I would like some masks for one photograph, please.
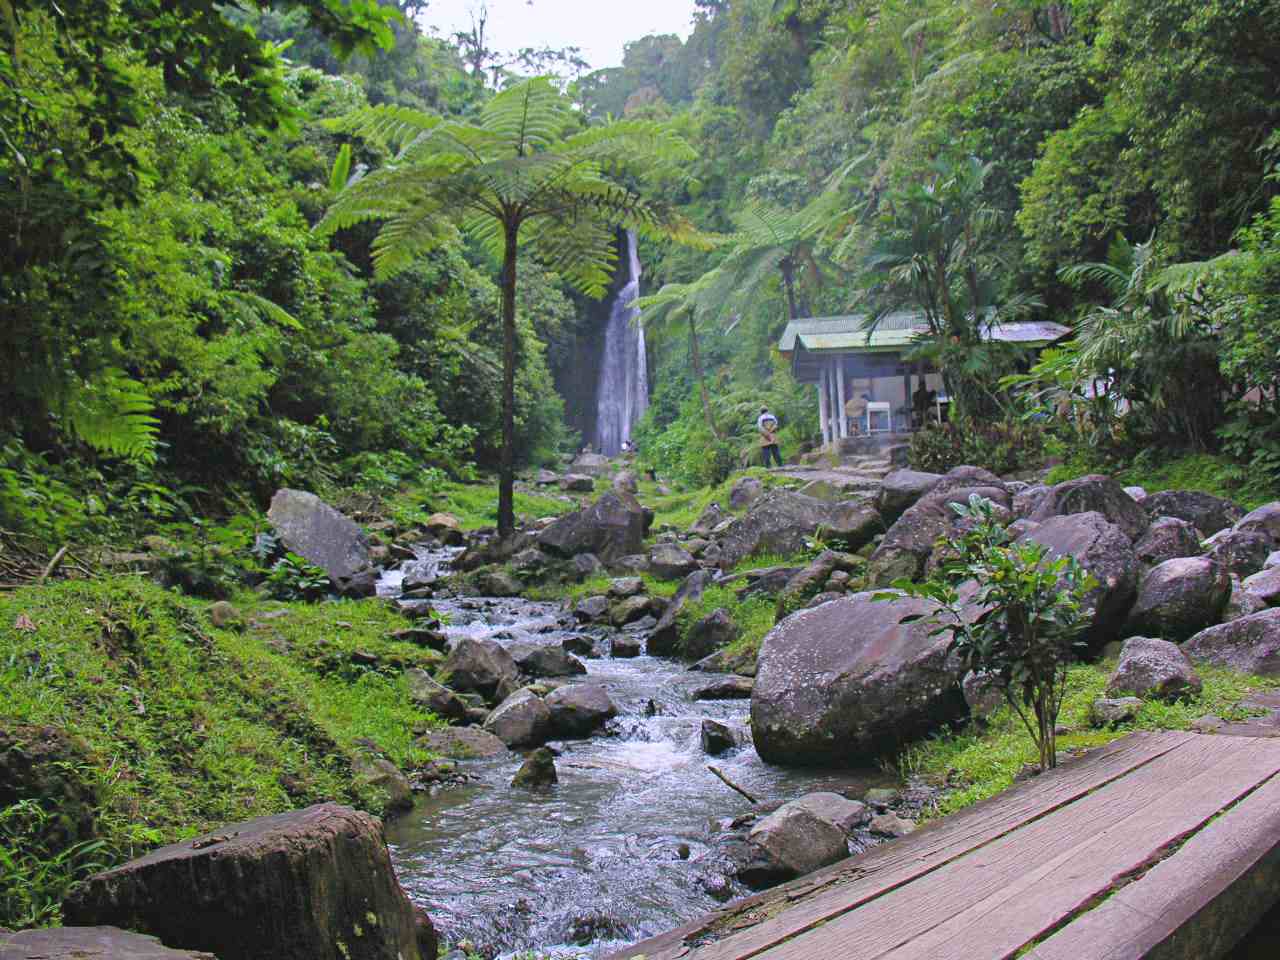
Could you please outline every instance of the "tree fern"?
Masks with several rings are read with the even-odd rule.
[[[154,461],[158,422],[153,415],[154,405],[150,396],[142,385],[117,368],[107,368],[91,380],[74,385],[66,396],[63,412],[73,433],[90,446],[102,452],[145,462]]]

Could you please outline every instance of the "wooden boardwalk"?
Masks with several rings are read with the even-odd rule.
[[[1125,960],[1142,957],[1205,960],[1223,956],[1280,897],[1280,738],[1138,732],[903,838],[757,896],[733,903],[687,926],[636,945],[615,957],[654,960],[996,960],[1015,957],[1031,960]]]

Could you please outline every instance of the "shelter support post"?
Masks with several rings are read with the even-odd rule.
[[[847,438],[849,434],[846,407],[844,366],[839,356],[834,360],[836,367],[837,399],[837,421],[839,425],[839,435],[841,439]]]
[[[827,371],[824,369],[820,371],[817,386],[819,405],[820,428],[824,445],[830,443],[830,422],[828,406],[828,396]]]

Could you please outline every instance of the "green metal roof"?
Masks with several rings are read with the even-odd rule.
[[[861,314],[834,317],[802,318],[788,324],[777,347],[784,353],[793,352],[798,345],[808,352],[829,351],[867,353],[900,350],[912,344],[928,328],[921,313],[910,311],[901,311],[885,315],[868,336],[869,315]],[[1070,333],[1069,327],[1041,320],[1012,323],[996,323],[987,330],[988,338],[999,341],[1021,343],[1031,346],[1048,344]]]

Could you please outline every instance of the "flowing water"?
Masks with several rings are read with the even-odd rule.
[[[765,804],[820,789],[862,791],[887,779],[877,771],[826,773],[785,770],[764,765],[749,745],[711,761],[700,751],[700,720],[715,717],[749,738],[747,701],[694,702],[689,693],[715,676],[691,671],[674,661],[644,656],[633,659],[586,658],[588,676],[574,680],[604,683],[620,711],[604,733],[588,740],[556,744],[559,785],[534,792],[509,787],[521,755],[460,765],[476,779],[464,785],[441,788],[387,828],[398,873],[412,900],[426,908],[447,941],[468,940],[485,953],[574,951],[591,955],[665,931],[715,907],[722,899],[750,892],[725,875],[732,871],[717,840],[727,820],[751,810],[751,804],[716,779],[706,768],[709,761]],[[565,633],[564,609],[557,604],[470,598],[431,603],[449,617],[449,635],[558,644]]]
[[[620,451],[623,441],[630,439],[632,429],[648,406],[647,362],[644,333],[638,322],[639,311],[633,305],[639,294],[641,270],[634,232],[627,231],[629,281],[619,292],[613,303],[605,331],[605,339],[597,388],[596,450],[607,456],[614,456]]]

